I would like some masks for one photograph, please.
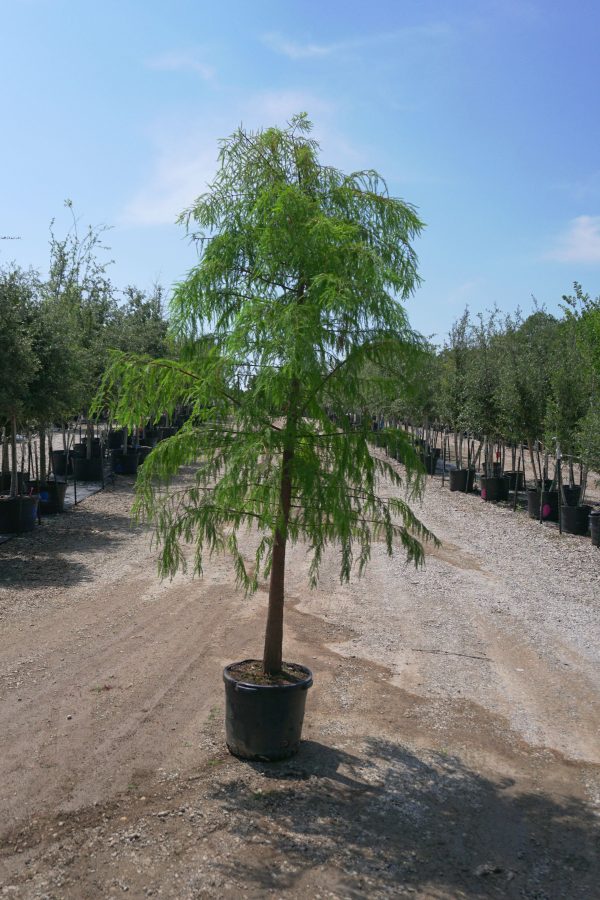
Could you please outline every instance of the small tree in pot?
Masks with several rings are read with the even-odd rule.
[[[431,536],[403,500],[378,495],[378,480],[385,475],[395,486],[403,483],[392,465],[369,452],[370,420],[352,429],[348,421],[366,360],[382,366],[417,340],[396,297],[407,298],[418,280],[412,241],[422,226],[411,206],[389,197],[385,184],[373,171],[347,175],[320,164],[307,118],[300,114],[285,128],[250,134],[241,129],[222,144],[219,171],[209,190],[184,217],[200,248],[200,263],[177,289],[171,307],[173,323],[185,347],[178,361],[116,355],[105,377],[98,405],[108,402],[117,421],[131,425],[185,403],[192,412],[178,433],[159,444],[147,459],[137,480],[137,514],[153,521],[162,546],[161,572],[170,575],[185,563],[181,541],[195,541],[194,567],[201,573],[205,554],[227,548],[233,557],[238,581],[249,591],[257,589],[259,574],[269,578],[269,598],[263,658],[227,667],[227,741],[232,752],[245,757],[275,759],[292,754],[298,746],[309,670],[282,660],[286,548],[304,537],[312,554],[310,578],[314,584],[325,548],[334,541],[341,545],[341,579],[349,579],[355,558],[361,573],[368,561],[372,539],[382,535],[390,554],[396,538],[415,564],[424,559],[420,539]],[[253,572],[249,572],[237,539],[241,528],[258,528]],[[176,492],[161,490],[184,464],[199,463],[192,484]],[[406,440],[407,481],[414,492],[421,488],[416,455]]]

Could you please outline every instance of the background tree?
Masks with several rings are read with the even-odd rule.
[[[16,440],[19,423],[23,423],[29,412],[30,388],[39,364],[32,345],[31,328],[37,296],[37,275],[32,271],[27,271],[15,266],[0,269],[0,418],[10,435],[12,476],[10,490],[11,497],[16,496],[18,489],[18,469]]]
[[[314,583],[326,545],[336,541],[341,547],[340,577],[348,580],[355,558],[361,573],[369,558],[372,539],[383,536],[389,554],[398,538],[410,559],[420,563],[424,555],[419,539],[429,534],[401,498],[382,498],[377,489],[383,475],[398,487],[403,481],[390,464],[373,456],[369,450],[370,421],[351,430],[348,420],[367,360],[384,368],[417,342],[398,299],[406,298],[418,282],[416,259],[411,243],[422,227],[413,207],[389,196],[385,183],[374,171],[346,174],[321,164],[309,121],[301,114],[286,128],[250,133],[240,129],[221,145],[219,172],[209,190],[182,218],[199,244],[200,262],[176,290],[171,308],[174,327],[184,347],[179,361],[114,356],[99,403],[109,397],[115,417],[127,426],[184,402],[192,408],[190,417],[175,437],[160,443],[143,465],[137,484],[137,513],[153,521],[162,546],[161,571],[172,574],[185,561],[180,541],[195,541],[194,569],[201,571],[205,554],[227,547],[234,557],[238,580],[249,590],[257,588],[259,573],[269,578],[269,599],[263,666],[268,675],[281,671],[286,546],[304,536],[312,557],[310,576]],[[238,546],[239,529],[257,525],[260,536],[251,573]],[[162,490],[183,464],[199,462],[192,485]],[[407,446],[407,479],[413,491],[420,489],[420,477],[411,478],[417,458]]]
[[[471,325],[469,312],[466,308],[464,313],[452,326],[447,341],[438,357],[439,381],[439,398],[440,414],[443,421],[452,431],[454,435],[455,458],[458,466],[462,467],[462,432],[468,425],[467,402],[467,378],[469,359],[471,348]]]
[[[514,444],[525,443],[528,448],[535,479],[541,484],[543,473],[536,465],[534,446],[544,433],[544,423],[550,391],[550,373],[552,362],[558,349],[557,344],[556,318],[537,308],[534,313],[523,320],[519,311],[513,316],[505,316],[503,332],[499,339],[500,358],[499,367],[499,395],[501,428],[506,438]]]

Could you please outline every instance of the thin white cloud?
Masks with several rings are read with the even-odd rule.
[[[600,263],[600,216],[582,215],[571,220],[567,228],[556,240],[554,245],[548,252],[544,254],[544,258],[560,262],[591,264]]]
[[[293,114],[305,111],[317,118],[318,125],[314,132],[316,139],[320,141],[329,160],[343,168],[348,166],[355,167],[357,160],[351,160],[352,152],[349,145],[331,124],[334,106],[310,92],[299,90],[259,92],[225,111],[205,116],[201,127],[191,131],[169,120],[156,127],[153,136],[155,147],[155,161],[148,177],[125,205],[118,220],[121,224],[131,226],[153,226],[173,224],[180,213],[191,205],[213,180],[218,166],[218,141],[232,132],[241,122],[246,128],[253,129],[271,125],[285,126]],[[321,124],[322,120],[328,121],[326,127]]]
[[[410,26],[396,31],[377,33],[330,43],[300,43],[290,40],[278,33],[270,33],[263,35],[262,41],[274,51],[293,60],[328,57],[371,46],[375,46],[385,43],[396,43],[409,40],[433,40],[447,37],[452,33],[452,29],[444,23],[434,23],[430,25],[418,26]]]
[[[190,206],[199,195],[204,192],[215,175],[217,162],[216,140],[205,147],[180,151],[173,149],[165,149],[160,153],[152,174],[147,183],[140,188],[126,205],[119,219],[123,225],[150,226],[173,224],[181,212]]]
[[[567,181],[556,182],[552,187],[557,190],[563,191],[576,200],[583,201],[600,196],[600,170],[596,170],[578,179]]]
[[[177,52],[166,52],[147,61],[147,65],[149,68],[161,71],[188,71],[200,75],[201,78],[209,82],[214,80],[216,76],[216,71],[214,67],[197,58],[195,54],[191,53]]]

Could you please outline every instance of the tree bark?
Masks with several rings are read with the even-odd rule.
[[[17,425],[16,416],[13,414],[11,421],[11,438],[12,460],[12,471],[10,493],[10,497],[16,497],[18,492],[18,471],[17,448],[17,443],[16,439],[17,431]]]
[[[289,441],[284,449],[283,455],[279,505],[279,523],[275,529],[270,578],[268,611],[263,660],[263,668],[266,675],[276,675],[281,671],[282,661],[285,565],[287,534],[291,503],[292,481],[292,464],[294,453],[293,443]]]
[[[39,431],[39,476],[41,484],[46,484],[48,471],[46,449],[46,432],[45,428],[40,428]]]

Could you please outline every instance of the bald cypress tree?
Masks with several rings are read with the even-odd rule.
[[[351,424],[348,411],[355,409],[365,363],[374,362],[382,372],[404,355],[409,361],[420,339],[411,331],[402,303],[418,285],[417,262],[412,243],[423,227],[413,207],[389,196],[385,182],[373,170],[347,174],[322,164],[306,115],[299,115],[284,129],[272,128],[252,134],[241,128],[221,144],[217,178],[181,218],[199,249],[199,262],[175,291],[170,318],[182,352],[176,361],[116,354],[106,375],[100,397],[120,423],[130,426],[184,404],[192,413],[177,434],[154,449],[138,475],[136,514],[153,522],[161,548],[161,572],[171,574],[184,564],[183,542],[195,543],[195,569],[201,573],[206,553],[226,549],[233,555],[238,581],[249,591],[257,588],[259,575],[269,578],[269,601],[263,660],[264,673],[274,675],[281,670],[287,544],[305,538],[311,556],[310,579],[315,583],[325,547],[334,542],[341,548],[340,579],[349,579],[354,562],[362,573],[374,539],[383,539],[390,554],[399,541],[410,561],[423,562],[422,539],[430,536],[403,499],[381,497],[378,484],[384,476],[394,485],[404,484],[394,466],[370,452],[370,420]],[[256,526],[261,536],[250,573],[238,545],[238,533],[247,526]],[[420,464],[402,434],[410,491],[421,490]],[[197,464],[192,484],[172,490],[168,483],[183,464]]]

